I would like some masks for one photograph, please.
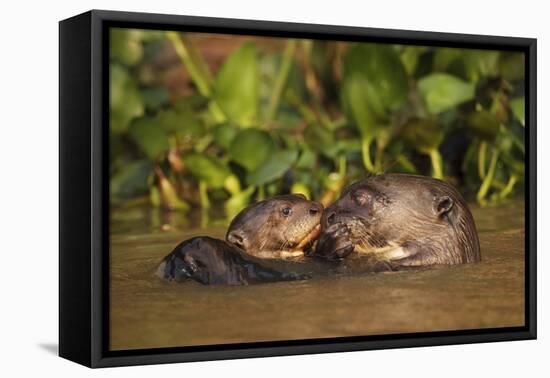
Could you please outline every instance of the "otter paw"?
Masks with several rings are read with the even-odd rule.
[[[320,257],[330,260],[340,260],[346,257],[353,252],[354,248],[351,239],[351,231],[349,227],[342,223],[336,223],[322,232],[318,242],[315,254]]]

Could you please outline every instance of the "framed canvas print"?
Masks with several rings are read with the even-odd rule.
[[[529,339],[536,338],[536,180],[535,176],[536,94],[536,43],[534,39],[102,11],[92,11],[60,22],[60,356],[91,367],[98,367]]]

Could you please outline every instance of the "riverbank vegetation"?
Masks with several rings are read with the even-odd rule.
[[[110,185],[112,206],[130,206],[142,204],[185,212],[193,207],[205,209],[223,205],[229,218],[252,201],[280,193],[298,192],[327,204],[333,201],[345,185],[367,175],[385,172],[404,172],[428,175],[451,182],[470,198],[483,206],[499,203],[523,192],[525,150],[524,59],[519,52],[252,37],[122,29],[112,29],[110,37]]]

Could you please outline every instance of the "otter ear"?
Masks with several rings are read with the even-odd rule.
[[[454,203],[453,199],[448,196],[441,196],[436,198],[435,203],[435,211],[439,218],[449,214],[453,208],[454,204]]]
[[[243,230],[233,230],[228,233],[226,237],[227,241],[235,246],[244,250],[246,250],[248,245],[248,241],[245,236]]]

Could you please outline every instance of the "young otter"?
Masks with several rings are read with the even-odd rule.
[[[281,195],[253,204],[239,213],[231,223],[224,241],[207,237],[196,237],[182,242],[168,255],[162,261],[156,273],[163,279],[179,281],[193,279],[203,284],[217,284],[242,285],[253,283],[303,279],[308,276],[281,271],[264,265],[259,258],[283,258],[303,255],[305,247],[319,235],[322,205],[308,200],[302,195]]]
[[[341,259],[353,252],[360,254],[368,254],[379,261],[388,262],[390,268],[427,266],[441,264],[455,264],[481,261],[479,242],[473,218],[463,198],[455,188],[445,182],[427,177],[403,174],[384,174],[371,177],[353,184],[345,190],[337,201],[325,210],[322,219],[322,232],[317,244],[316,255],[332,260]]]
[[[261,258],[282,258],[303,256],[305,247],[312,241],[316,239],[320,232],[320,222],[323,209],[321,204],[308,200],[301,194],[276,196],[254,204],[240,212],[232,221],[225,236],[227,241],[243,250],[248,254]]]

